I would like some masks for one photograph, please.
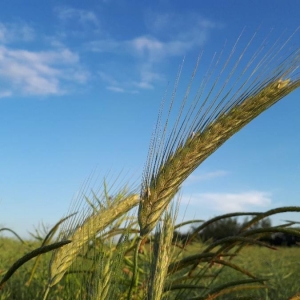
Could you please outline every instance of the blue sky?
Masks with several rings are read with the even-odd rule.
[[[42,222],[50,227],[65,214],[84,181],[94,172],[96,178],[129,173],[136,179],[142,173],[161,101],[168,85],[173,86],[179,66],[185,58],[179,90],[185,88],[201,50],[208,57],[221,50],[226,42],[229,50],[243,29],[243,40],[248,41],[255,31],[263,38],[272,31],[271,41],[284,32],[287,36],[293,33],[299,25],[299,1],[191,1],[136,1],[111,0],[101,1],[28,1],[25,6],[23,1],[11,0],[1,4],[0,18],[0,224],[24,235]],[[263,211],[279,206],[299,204],[300,160],[300,110],[300,90],[290,95],[261,115],[222,146],[195,171],[183,186],[181,206],[178,220],[194,218],[206,219],[215,215],[232,211]],[[279,216],[275,221],[288,218],[299,219],[297,215]],[[205,57],[201,66],[205,71],[209,64]],[[299,44],[299,32],[293,42]]]

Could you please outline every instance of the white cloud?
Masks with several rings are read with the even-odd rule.
[[[0,98],[3,98],[12,96],[12,92],[8,90],[3,90],[5,91],[0,91]]]
[[[6,24],[0,23],[0,80],[8,87],[9,91],[2,91],[0,97],[8,97],[15,93],[32,94],[38,95],[61,94],[66,92],[65,85],[72,83],[85,83],[88,77],[88,73],[80,67],[79,58],[78,54],[73,52],[61,44],[50,50],[44,51],[31,51],[14,47],[10,44],[14,42],[29,42],[35,39],[35,32],[31,27],[26,24],[20,23],[14,23]]]
[[[110,39],[106,39],[96,40],[88,42],[86,46],[86,50],[96,52],[106,52],[113,53],[124,54],[124,49],[128,56],[128,46],[126,41],[118,41],[111,38]]]
[[[246,211],[270,206],[272,201],[271,198],[271,194],[267,192],[257,191],[248,191],[250,192],[234,193],[202,193],[193,195],[190,197],[183,196],[181,200],[181,204],[190,203],[188,204],[199,206],[200,210],[202,206],[210,210],[224,213]]]
[[[97,17],[94,12],[87,10],[80,9],[76,9],[69,7],[57,7],[56,6],[55,11],[57,14],[58,18],[64,21],[68,21],[74,19],[79,21],[82,25],[91,24],[97,26],[99,25],[99,21]]]
[[[28,61],[26,62],[37,64],[37,66],[42,67],[45,63],[58,65],[59,64],[71,64],[76,63],[80,60],[77,54],[73,53],[68,49],[64,49],[48,51],[35,52],[24,50],[8,50],[7,48],[6,53],[7,55],[12,58],[21,61]],[[5,49],[3,49],[3,53],[5,53]],[[44,70],[40,69],[42,70],[40,71],[46,71]]]
[[[150,36],[149,37],[145,36],[141,36],[129,41],[129,43],[136,52],[140,55],[142,55],[152,57],[158,56],[165,48],[165,43],[162,42]]]
[[[112,38],[91,41],[87,43],[86,48],[87,50],[97,52],[103,52],[114,53],[120,55],[126,55],[135,57],[136,59],[141,60],[149,65],[154,63],[158,63],[167,57],[169,58],[173,56],[183,56],[189,51],[203,45],[206,40],[206,33],[200,30],[196,31],[192,34],[188,33],[184,36],[177,36],[167,40],[159,39],[151,35],[144,35],[128,40],[116,40]],[[198,39],[194,39],[196,35]]]
[[[178,36],[179,38],[190,37],[194,36],[193,39],[197,40],[197,37],[200,41],[202,37],[198,37],[195,35],[195,31],[199,31],[208,30],[213,28],[217,28],[222,26],[221,24],[208,19],[202,16],[198,13],[190,11],[177,13],[173,12],[162,13],[158,13],[154,11],[148,10],[145,16],[145,23],[149,31],[153,34],[163,37]]]
[[[68,70],[68,77],[67,74],[63,77],[65,78],[71,80],[69,81],[74,81],[79,83],[82,84],[86,83],[88,79],[90,76],[89,72],[85,70],[79,70],[81,69],[73,70],[75,69],[72,69]]]
[[[214,171],[205,173],[194,174],[196,173],[191,174],[186,181],[186,185],[192,184],[195,183],[202,181],[208,180],[216,178],[225,176],[229,174],[230,174],[230,172],[223,170],[216,170],[218,171]]]
[[[13,49],[2,46],[0,49],[0,77],[5,81],[11,84],[13,88],[19,90],[25,94],[45,95],[54,94],[61,94],[66,92],[63,87],[63,83],[68,82],[77,82],[82,83],[86,81],[88,74],[81,70],[77,65],[79,61],[78,55],[72,52],[68,48],[37,52],[24,50]]]
[[[118,85],[117,79],[116,81],[110,74],[109,74],[105,72],[101,71],[98,72],[98,73],[101,79],[111,85]]]
[[[137,87],[141,89],[152,89],[154,88],[153,83],[155,82],[164,80],[164,77],[160,74],[152,70],[152,67],[147,64],[144,64],[140,66],[139,74],[140,72],[140,80],[138,81],[132,81],[132,84]]]
[[[104,52],[116,55],[116,60],[129,58],[127,61],[133,61],[134,66],[133,69],[138,71],[136,76],[132,75],[131,81],[126,78],[127,83],[130,81],[133,86],[142,89],[149,89],[153,88],[155,83],[164,79],[164,75],[160,73],[161,66],[168,61],[172,57],[182,57],[192,50],[199,50],[203,46],[207,39],[211,30],[219,25],[194,13],[172,14],[160,14],[150,13],[146,18],[146,22],[149,32],[130,39],[119,40],[109,37],[107,32],[105,38],[91,41],[86,44],[87,51]],[[113,65],[107,69],[114,71]],[[115,70],[115,73],[119,72],[119,70]],[[115,77],[112,72],[111,77]]]
[[[28,42],[34,40],[35,36],[35,32],[33,28],[28,25],[23,23],[19,24],[9,23],[1,23],[0,21],[0,43],[6,44],[18,41]]]
[[[111,39],[94,41],[87,44],[86,49],[97,52],[106,52],[120,56],[124,59],[128,55],[131,61],[134,57],[135,64],[132,69],[137,70],[139,78],[137,79],[125,80],[126,84],[132,83],[131,85],[140,89],[153,89],[156,82],[164,80],[164,76],[157,71],[155,71],[160,69],[160,65],[164,59],[171,58],[169,57],[184,55],[187,50],[192,47],[190,44],[179,41],[174,41],[166,42],[160,41],[150,36],[141,36],[131,40],[119,41]],[[110,74],[109,76],[113,78],[114,76]],[[109,69],[113,69],[111,66]],[[103,78],[104,81],[107,81]]]
[[[118,81],[109,74],[105,72],[101,71],[99,71],[98,74],[101,80],[107,83],[109,85],[105,88],[113,92],[121,93],[125,92],[125,90]]]
[[[170,12],[166,13],[159,13],[148,11],[145,18],[147,27],[150,33],[158,39],[164,42],[160,55],[171,56],[184,55],[189,51],[193,49],[200,49],[207,40],[212,29],[220,27],[219,24],[203,17],[197,13],[192,12],[178,13],[174,13]]]
[[[183,39],[177,39],[166,41],[159,40],[151,36],[141,36],[134,39],[128,42],[128,43],[134,51],[131,53],[136,53],[143,58],[152,63],[159,62],[167,57],[176,56],[182,56],[192,49],[196,49],[196,46],[201,46],[205,41],[204,33],[200,31],[198,33],[198,37],[202,38],[197,42],[191,39],[191,40],[186,37]]]
[[[109,85],[105,88],[113,92],[122,93],[130,93],[134,94],[138,93],[138,91],[134,89],[133,89],[130,87],[134,84],[131,83],[131,84],[127,82],[120,82],[116,79],[106,72],[102,71],[99,71],[98,74],[102,81],[103,81]],[[136,83],[136,86],[138,86],[138,83]]]
[[[107,89],[113,91],[114,92],[123,93],[126,91],[122,88],[113,86],[108,86]]]
[[[152,89],[154,88],[153,85],[146,81],[140,81],[138,82],[133,82],[133,84],[137,87],[141,89]]]

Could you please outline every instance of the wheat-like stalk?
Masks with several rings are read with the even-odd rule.
[[[108,299],[109,291],[111,287],[111,284],[113,272],[114,263],[116,263],[113,259],[113,252],[111,248],[111,251],[107,251],[103,253],[99,253],[98,255],[100,254],[99,258],[96,261],[96,270],[94,275],[92,279],[91,280],[92,283],[96,285],[95,290],[92,291],[92,295],[91,299],[100,300],[104,299],[102,300]],[[109,246],[112,247],[111,243]]]
[[[162,299],[165,283],[168,273],[168,269],[171,261],[174,248],[172,246],[172,241],[174,229],[174,223],[176,216],[171,214],[173,212],[166,211],[161,228],[158,229],[157,236],[154,242],[153,249],[154,247],[153,254],[154,259],[151,265],[151,272],[148,290],[148,295],[147,299]]]
[[[50,263],[50,269],[49,288],[55,285],[61,280],[65,273],[74,261],[88,241],[95,237],[95,235],[104,229],[111,224],[115,220],[121,216],[126,213],[131,209],[138,204],[139,199],[139,195],[128,195],[125,199],[121,201],[117,201],[105,209],[101,209],[98,213],[94,214],[89,217],[85,219],[84,223],[75,230],[69,237],[72,242],[65,247],[66,248],[61,248],[61,251],[57,251],[53,253],[52,259]]]
[[[101,237],[100,245],[96,249],[92,249],[92,253],[89,253],[88,257],[93,259],[93,266],[91,269],[92,276],[89,277],[87,281],[91,288],[90,287],[91,300],[112,299],[122,293],[122,285],[124,273],[123,267],[124,263],[125,253],[133,242],[129,240],[130,230],[133,224],[131,219],[126,216],[126,221],[125,218],[121,218],[116,221],[112,229],[114,231],[114,235],[110,236],[109,238],[105,238],[105,235]],[[125,227],[120,228],[121,224]]]
[[[184,106],[190,90],[189,86],[176,122],[168,138],[165,143],[166,128],[160,136],[156,136],[151,147],[148,163],[145,170],[141,194],[141,201],[139,207],[138,218],[141,236],[145,236],[154,228],[163,212],[174,196],[185,179],[210,155],[239,130],[264,111],[294,90],[300,86],[300,80],[295,73],[300,63],[300,52],[299,48],[285,55],[278,64],[277,59],[287,41],[275,52],[275,44],[271,49],[271,53],[276,53],[272,57],[268,51],[254,66],[252,72],[249,71],[250,65],[254,63],[262,49],[255,54],[239,76],[231,87],[227,87],[230,79],[238,68],[238,64],[248,48],[248,44],[236,64],[226,77],[225,83],[217,91],[217,83],[229,63],[229,58],[214,82],[202,104],[197,108],[198,103],[203,94],[207,84],[207,78],[203,79],[194,102],[183,119],[179,128],[177,128],[184,110]],[[247,79],[238,86],[237,85],[241,80],[243,74]],[[256,77],[252,78],[255,73]]]

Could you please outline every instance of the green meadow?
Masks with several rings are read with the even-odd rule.
[[[268,299],[276,300],[289,299],[299,291],[300,253],[300,247],[280,247],[276,250],[255,246],[243,247],[243,250],[230,261],[253,274],[258,275],[266,280],[265,285],[257,289],[248,289],[246,284],[244,290],[233,291],[229,294],[222,294],[216,299]],[[31,277],[35,260],[29,262],[17,270],[12,279],[8,281],[5,287],[0,294],[0,300],[17,299],[21,300],[34,299],[41,299],[45,287],[48,281],[48,269],[50,254],[42,255],[30,283],[29,280]],[[202,267],[205,272],[198,284],[209,287],[211,289],[244,279],[250,279],[247,275],[218,263],[207,263],[198,265],[198,272]],[[14,262],[27,252],[37,247],[40,242],[34,241],[28,241],[24,244],[15,239],[2,237],[0,240],[0,275],[3,275]],[[54,300],[81,299],[88,299],[81,288],[82,278],[81,274],[68,274],[67,277],[54,287],[49,298]],[[192,256],[200,253],[206,247],[201,243],[193,243],[182,252],[184,257]],[[126,277],[126,264],[123,265],[124,275]],[[181,299],[177,297],[165,298],[168,299]],[[133,255],[128,253],[128,259]],[[150,251],[150,246],[147,245],[148,251]],[[177,252],[181,251],[178,247]]]

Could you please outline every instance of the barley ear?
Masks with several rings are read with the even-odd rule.
[[[80,226],[68,237],[72,242],[59,250],[54,252],[50,263],[49,276],[49,287],[52,287],[60,281],[68,269],[76,259],[76,258],[88,241],[94,238],[96,234],[103,230],[115,220],[137,205],[139,201],[138,195],[130,195],[121,200],[116,202],[85,219],[84,223]]]
[[[158,300],[163,298],[163,293],[168,273],[168,269],[172,258],[174,248],[172,246],[172,241],[174,229],[174,224],[176,217],[172,212],[167,210],[165,213],[161,226],[159,226],[157,231],[155,241],[154,239],[153,261],[151,265],[151,272],[149,284],[148,289],[148,295],[147,300],[156,299]]]
[[[247,64],[241,75],[237,74],[238,80],[234,81],[233,85],[229,87],[229,80],[237,69],[236,66],[228,72],[228,78],[218,91],[216,91],[219,78],[226,68],[228,61],[208,90],[206,97],[201,105],[193,102],[187,114],[180,118],[184,109],[184,102],[174,127],[166,140],[165,137],[165,129],[160,137],[159,133],[150,149],[150,158],[145,170],[141,192],[141,201],[139,206],[138,219],[141,237],[152,231],[164,211],[186,178],[208,157],[231,137],[260,114],[300,86],[299,74],[295,73],[300,64],[300,52],[299,48],[295,51],[287,55],[278,63],[278,51],[273,57],[270,53],[252,67],[252,73],[248,70],[251,63]],[[203,88],[201,83],[199,94],[203,94]],[[189,88],[183,101],[186,102],[190,87]],[[245,81],[241,80],[244,74],[248,76]],[[207,84],[205,77],[203,83],[205,88]],[[253,74],[258,74],[253,79]],[[240,57],[237,64],[241,61]]]

